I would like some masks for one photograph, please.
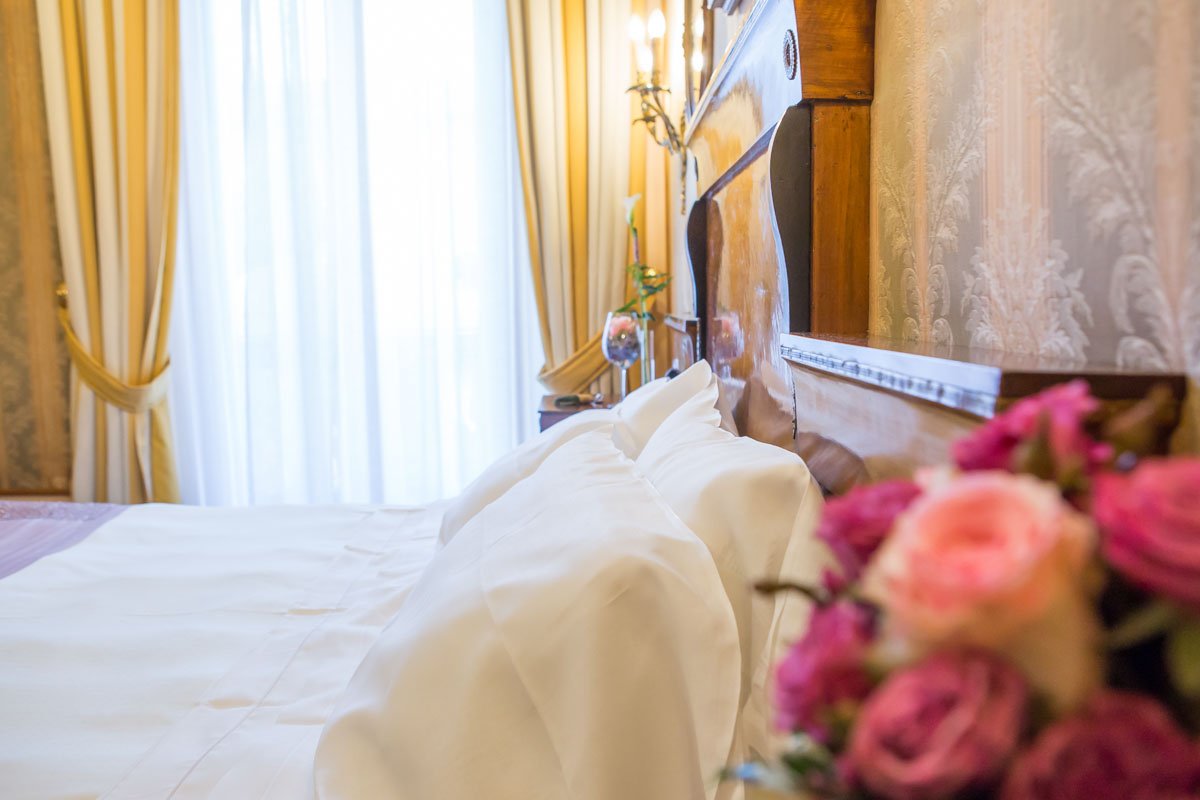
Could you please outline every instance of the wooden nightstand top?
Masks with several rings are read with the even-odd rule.
[[[606,409],[611,407],[612,403],[606,400],[598,404],[559,407],[555,405],[556,395],[544,395],[538,411],[540,430],[544,431],[553,425],[572,415],[581,411],[596,409]]]

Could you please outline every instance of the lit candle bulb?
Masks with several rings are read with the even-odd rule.
[[[691,59],[691,65],[693,72],[700,73],[703,71],[705,63],[705,58],[703,52],[699,50],[695,50],[692,54]]]
[[[646,27],[640,15],[634,13],[630,18],[628,25],[628,30],[630,39],[636,46],[644,43],[646,35]]]
[[[652,41],[660,39],[665,35],[666,27],[666,20],[663,13],[660,9],[656,9],[649,15],[646,27],[646,33]]]
[[[650,47],[645,44],[641,44],[636,47],[636,58],[637,68],[640,73],[647,76],[651,74],[654,66],[653,61],[653,53]]]
[[[702,38],[704,33],[704,16],[701,11],[697,11],[693,19],[693,36],[698,40]]]

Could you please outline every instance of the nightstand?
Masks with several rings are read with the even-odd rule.
[[[564,406],[560,407],[555,405],[555,395],[545,395],[538,410],[540,430],[544,431],[559,422],[579,412],[594,409],[605,409],[610,408],[612,404],[606,400],[598,404],[594,404],[574,406]]]

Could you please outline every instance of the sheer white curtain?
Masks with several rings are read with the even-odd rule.
[[[181,11],[182,151],[177,296],[173,331],[173,397],[183,499],[201,503],[325,502],[421,502],[452,494],[496,457],[530,432],[536,403],[540,345],[531,289],[516,151],[505,8],[498,0],[446,0],[405,4],[389,0],[259,0],[245,3],[184,0]]]

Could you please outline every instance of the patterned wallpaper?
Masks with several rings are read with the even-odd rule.
[[[60,277],[37,39],[35,0],[5,0],[0,3],[0,492],[64,492],[69,488],[70,462],[66,356],[57,327],[53,290]]]
[[[983,347],[1140,368],[1188,369],[1200,377],[1200,163],[1200,3],[1188,0],[878,0],[877,83],[873,115],[873,332],[899,338]],[[1184,447],[1198,448],[1196,392]]]

